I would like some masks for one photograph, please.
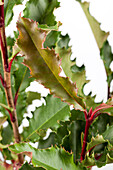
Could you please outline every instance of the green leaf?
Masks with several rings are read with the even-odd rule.
[[[66,43],[64,38],[64,43],[63,45],[63,41],[62,39],[62,43],[60,43],[61,47],[56,46],[58,47],[55,48],[55,51],[60,55],[61,61],[61,65],[63,69],[63,70],[67,77],[71,77],[69,78],[75,83],[76,81],[76,85],[78,89],[78,94],[82,96],[83,96],[83,92],[82,91],[83,85],[89,82],[90,81],[86,80],[86,75],[85,68],[84,66],[80,67],[77,66],[75,60],[73,61],[70,60],[70,58],[72,51],[71,53],[71,48],[65,49],[66,48],[61,48],[62,46],[66,46],[64,47],[68,46],[66,44],[68,43]]]
[[[69,122],[67,121],[64,122],[60,122],[61,126],[58,128],[56,132],[51,132],[49,136],[46,140],[42,139],[39,140],[39,143],[38,148],[40,149],[44,149],[52,146],[56,146],[56,144],[59,148],[63,142],[64,138],[68,135],[69,135],[69,131],[67,129],[67,124],[69,124]]]
[[[5,121],[6,123],[7,117],[5,116],[1,117],[0,118],[0,142],[2,139],[2,134],[3,126],[2,126]],[[0,148],[3,148],[5,146],[1,144],[0,143]]]
[[[85,105],[80,97],[77,96],[77,90],[75,84],[70,81],[69,78],[67,78],[59,76],[59,75],[61,71],[60,65],[60,61],[58,57],[55,53],[54,50],[46,49],[42,48],[42,44],[44,40],[45,36],[45,31],[38,29],[36,22],[28,20],[29,19],[20,18],[17,25],[20,33],[19,40],[18,38],[17,43],[19,47],[22,51],[25,56],[24,63],[26,65],[30,68],[31,72],[31,75],[34,77],[42,84],[47,88],[49,88],[52,94],[59,97],[64,101],[68,102],[69,104],[73,104],[76,109],[78,108],[83,110],[85,109]]]
[[[109,45],[108,41],[106,41],[103,46],[103,47],[100,52],[101,59],[102,59],[104,64],[107,76],[107,81],[110,88],[110,84],[113,78],[113,73],[110,68],[110,65],[113,60],[113,55],[111,50],[111,46]]]
[[[108,123],[110,127],[113,123],[113,116],[109,116],[108,114],[101,114],[93,123],[91,126],[91,133],[94,137],[95,136],[98,134],[102,135],[102,132],[103,134],[106,130]]]
[[[60,32],[56,31],[51,31],[47,36],[45,41],[44,44],[44,48],[47,48],[48,47],[52,49],[53,48],[54,48],[58,39],[58,37],[60,34]]]
[[[4,8],[5,20],[5,24],[7,27],[10,23],[12,19],[14,14],[13,13],[13,7],[16,5],[22,4],[23,0],[5,0],[4,3]]]
[[[107,129],[102,135],[105,140],[108,140],[113,146],[113,124],[111,127],[110,125]]]
[[[2,134],[2,139],[1,143],[4,145],[10,144],[13,140],[12,141],[13,137],[13,130],[10,124],[8,124],[8,126],[4,128],[3,127]]]
[[[14,86],[16,92],[19,91],[24,91],[30,84],[30,82],[34,81],[34,78],[30,78],[30,72],[28,68],[24,65],[22,64],[23,60],[23,58],[19,56],[18,55],[14,61],[13,60],[12,69],[12,75],[13,73],[15,83]]]
[[[74,121],[69,125],[68,124],[69,133],[70,131],[69,136],[68,134],[66,138],[65,136],[62,146],[63,147],[68,151],[71,153],[72,152],[73,152],[74,160],[75,162],[80,159],[81,147],[81,133],[84,131],[85,127],[85,121],[78,120]]]
[[[26,162],[19,170],[44,170],[44,168],[38,167],[34,167]]]
[[[29,123],[29,127],[25,128],[23,133],[24,139],[31,139],[35,141],[36,139],[37,134],[36,133],[40,133],[39,132],[42,128],[43,130],[51,127],[52,128],[56,129],[61,125],[58,123],[61,119],[62,120],[64,121],[69,119],[70,113],[69,107],[66,103],[62,102],[61,101],[61,100],[50,95],[48,95],[46,99],[46,106],[43,105],[35,110],[33,117],[33,118],[30,119]],[[35,132],[35,136],[34,135]]]
[[[26,101],[28,104],[28,105],[32,104],[32,101],[36,99],[41,99],[41,94],[37,92],[28,91],[27,93],[27,97]]]
[[[56,142],[55,141],[56,134],[53,132],[51,132],[48,138],[44,140],[42,139],[39,140],[38,148],[40,149],[44,149],[48,148],[52,146],[55,146]]]
[[[62,49],[63,48],[68,49],[69,48],[68,44],[69,44],[70,39],[68,34],[64,35],[66,36],[60,35],[60,40],[58,42],[58,46]]]
[[[24,90],[23,92],[19,92],[18,94],[18,98],[16,106],[17,115],[18,121],[19,126],[22,122],[24,113],[28,112],[27,111],[27,107],[28,105],[26,101],[27,97],[27,94]]]
[[[56,25],[52,26],[49,26],[45,24],[40,24],[42,25],[38,24],[38,28],[41,28],[42,30],[51,31],[49,30],[53,31],[57,31],[59,27],[60,25],[61,27],[61,22],[59,21]]]
[[[23,62],[23,58],[19,56],[17,56],[13,62],[12,65],[11,73],[12,75],[12,80],[13,80],[12,84],[13,88],[12,87],[13,91],[12,90],[14,98],[15,98],[15,94],[18,96],[16,96],[18,99],[16,105],[17,114],[18,120],[19,125],[20,125],[23,119],[23,116],[26,111],[28,104],[26,100],[27,100],[27,92],[26,94],[25,89],[29,86],[32,81],[35,81],[33,80],[35,79],[30,77],[30,72],[29,68],[28,68],[24,65],[21,63]],[[21,106],[20,104],[21,102]]]
[[[96,96],[97,95],[91,96],[92,92],[91,91],[88,95],[84,95],[84,99],[83,99],[86,104],[88,110],[90,110],[91,106],[93,110],[101,104],[103,102],[96,103],[95,100]]]
[[[89,150],[97,145],[101,144],[106,142],[106,141],[103,137],[102,135],[98,135],[94,138],[95,137],[92,137],[91,142],[87,144],[87,151],[89,151]]]
[[[11,146],[9,146],[9,149],[13,152],[18,153],[22,153],[22,152],[26,153],[28,152],[32,152],[32,161],[33,165],[39,167],[41,166],[47,169],[48,170],[57,170],[61,169],[63,170],[63,169],[67,170],[71,169],[69,170],[78,170],[77,166],[74,164],[73,160],[73,156],[64,150],[65,149],[59,148],[61,149],[57,148],[49,148],[45,150],[46,149],[42,150],[39,150],[38,148],[38,150],[34,148],[30,145],[27,143],[21,143],[19,144],[15,144]]]
[[[87,2],[83,2],[83,3],[79,1],[80,4],[85,14],[90,26],[96,41],[99,49],[103,48],[102,47],[104,42],[106,41],[109,34],[109,32],[107,32],[107,33],[101,30],[100,27],[100,23],[98,23],[96,19],[92,16],[91,15],[89,12],[89,3]]]
[[[24,11],[24,17],[32,19],[37,21],[41,24],[46,24],[50,26],[54,26],[56,24],[55,17],[53,14],[53,12],[54,8],[58,8],[59,6],[59,2],[56,0],[50,0],[52,1],[48,0],[30,0],[26,3],[26,7]]]
[[[7,119],[7,116],[2,116],[4,117],[0,117],[0,128]]]
[[[1,106],[7,110],[11,111],[12,113],[13,109],[14,108],[11,108],[8,106],[2,103],[0,103],[0,107]]]
[[[3,103],[5,104],[3,105],[7,105],[7,103],[4,90],[3,88],[0,88],[0,102]],[[4,108],[5,107],[0,106],[0,110],[2,114],[8,117],[8,119],[10,119],[8,111]],[[2,86],[2,85],[1,84],[1,86]]]

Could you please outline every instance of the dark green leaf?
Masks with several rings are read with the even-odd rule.
[[[113,56],[110,45],[109,45],[108,41],[106,41],[103,46],[103,47],[100,52],[101,57],[103,61],[107,75],[108,86],[109,85],[110,87],[110,84],[113,78],[113,73],[110,68],[110,65],[113,60]]]
[[[55,146],[56,142],[55,143],[55,138],[56,134],[53,132],[51,132],[49,136],[46,140],[40,139],[39,142],[38,148],[40,149],[44,149],[48,148],[52,146]]]
[[[108,140],[113,146],[113,124],[111,127],[110,125],[107,129],[102,135],[105,140]]]
[[[13,140],[13,132],[12,128],[10,124],[8,124],[8,126],[4,128],[3,127],[2,134],[2,141],[1,141],[3,145],[10,144]]]
[[[73,121],[69,126],[68,124],[68,128],[70,132],[68,136],[67,134],[67,137],[64,138],[63,145],[62,145],[67,151],[72,152],[73,152],[74,158],[74,160],[75,162],[80,159],[81,147],[81,133],[84,131],[85,127],[85,123],[84,121],[76,120],[78,121]]]
[[[52,26],[56,24],[55,17],[53,14],[53,12],[54,8],[58,8],[59,6],[59,2],[56,0],[30,0],[26,3],[26,7],[24,11],[24,17],[29,18],[35,20],[39,22],[39,24],[46,24],[50,26]]]
[[[7,27],[10,23],[12,19],[14,14],[13,13],[13,7],[16,5],[22,4],[23,0],[5,0],[4,2],[4,6],[5,20],[5,24]]]
[[[53,48],[54,48],[58,39],[58,37],[60,34],[60,32],[56,31],[51,31],[47,36],[45,41],[44,44],[44,48],[47,48],[48,47],[52,49]]]
[[[38,167],[34,167],[26,162],[19,170],[44,170],[44,168]]]

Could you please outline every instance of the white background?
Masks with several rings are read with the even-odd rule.
[[[85,86],[84,91],[87,95],[90,91],[92,91],[92,95],[97,95],[96,99],[96,103],[102,100],[106,101],[107,97],[107,87],[105,70],[103,64],[102,60],[100,58],[99,51],[96,43],[91,30],[84,14],[79,4],[79,3],[74,0],[59,0],[60,3],[61,1],[61,7],[54,11],[57,20],[62,22],[63,25],[60,27],[60,31],[61,29],[64,36],[67,32],[71,38],[70,45],[72,45],[72,58],[77,58],[77,62],[78,66],[85,64],[86,68],[86,73],[87,79],[92,81]],[[90,7],[90,11],[93,16],[101,23],[101,28],[106,31],[110,32],[108,39],[111,46],[113,49],[113,21],[112,17],[113,15],[113,0],[89,0],[90,3],[91,1]],[[10,26],[5,30],[7,31],[7,35],[11,34],[12,36],[13,30],[17,28],[16,27],[15,20],[16,22],[19,13],[24,7],[24,5],[19,5],[18,7],[14,7],[15,16],[12,22],[13,26],[14,27]],[[112,170],[113,165],[108,165],[106,166],[98,169],[103,170]],[[98,168],[93,166],[93,170],[97,170]],[[113,64],[111,64],[111,69],[113,65]],[[113,90],[112,88],[111,86],[111,90]]]

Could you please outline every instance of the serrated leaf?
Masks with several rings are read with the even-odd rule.
[[[70,112],[69,107],[66,103],[62,102],[61,101],[61,100],[52,96],[48,95],[46,99],[46,106],[43,105],[35,110],[33,117],[33,118],[30,119],[29,123],[29,127],[25,129],[23,133],[24,139],[31,139],[35,141],[38,131],[42,129],[42,130],[45,129],[52,127],[51,128],[57,129],[60,125],[58,122],[58,121],[63,120],[68,120],[70,115]],[[35,132],[35,137],[34,135]]]
[[[84,95],[84,99],[83,99],[85,102],[88,110],[90,110],[91,106],[92,108],[93,109],[94,109],[102,103],[103,102],[96,103],[95,101],[96,95],[92,96],[91,95],[92,93],[87,94],[89,95]]]
[[[41,24],[46,24],[50,26],[54,26],[56,24],[55,17],[53,14],[53,12],[54,8],[58,8],[59,6],[59,2],[56,0],[51,0],[53,1],[47,0],[30,0],[26,3],[26,7],[24,11],[24,17],[32,19],[37,21]]]
[[[44,149],[52,146],[56,146],[56,144],[59,148],[62,144],[64,139],[68,134],[69,136],[69,131],[67,129],[67,124],[70,122],[66,121],[64,122],[60,122],[61,126],[58,128],[56,132],[51,132],[49,136],[46,140],[42,139],[39,140],[39,143],[38,148],[40,149]]]
[[[71,48],[66,49],[64,48],[58,47],[58,45],[55,49],[56,52],[60,55],[61,61],[61,65],[66,76],[69,77],[70,77],[70,79],[74,82],[76,82],[76,85],[78,89],[78,94],[82,96],[83,96],[83,92],[82,91],[83,85],[89,82],[90,81],[86,80],[86,75],[85,68],[84,66],[80,67],[77,66],[75,61],[71,61],[70,58],[72,51],[71,53]],[[73,69],[76,67],[78,69]],[[63,42],[62,41],[62,45],[63,47]],[[65,43],[64,45],[67,46]],[[61,43],[60,44],[61,46]]]
[[[38,24],[38,28],[41,28],[42,30],[51,31],[49,30],[53,31],[57,31],[60,25],[61,26],[62,25],[61,22],[58,22],[57,24],[53,26],[49,26],[46,24]]]
[[[38,29],[36,22],[28,20],[29,19],[20,18],[17,25],[20,32],[20,35],[18,41],[17,39],[17,43],[22,52],[25,56],[24,63],[25,64],[29,67],[31,71],[31,75],[34,77],[42,84],[47,88],[49,88],[52,94],[54,94],[59,97],[63,99],[61,100],[68,102],[69,104],[73,104],[76,109],[78,108],[83,110],[85,109],[85,105],[80,97],[77,96],[77,90],[74,83],[73,83],[67,78],[59,76],[61,69],[59,65],[60,65],[60,61],[56,54],[55,54],[54,50],[46,49],[42,48],[42,44],[44,40],[45,36],[45,32],[42,30]],[[24,35],[24,40],[23,38]]]
[[[102,135],[98,135],[94,138],[95,137],[92,137],[91,142],[87,144],[87,151],[89,151],[89,150],[97,145],[101,144],[106,142],[106,141],[103,137]]]
[[[68,46],[69,44],[70,39],[68,34],[64,35],[66,36],[60,35],[60,40],[58,42],[58,46],[62,49],[63,48],[68,49],[70,47]]]
[[[83,2],[83,3],[79,1],[80,4],[85,14],[90,26],[96,41],[99,49],[101,49],[103,45],[104,42],[106,41],[109,34],[109,32],[107,32],[107,33],[101,30],[100,27],[100,23],[98,23],[96,19],[92,16],[91,15],[89,11],[89,3],[87,2]]]
[[[41,94],[37,92],[28,91],[27,93],[27,97],[26,101],[28,104],[28,105],[32,104],[32,101],[36,99],[41,99]]]
[[[5,0],[4,3],[4,8],[5,20],[5,24],[7,27],[10,23],[12,19],[14,14],[13,13],[13,7],[16,5],[22,4],[23,0]]]
[[[63,169],[67,170],[71,169],[72,170],[78,170],[77,166],[74,164],[73,160],[73,156],[65,151],[64,149],[60,148],[61,149],[57,148],[49,148],[45,150],[39,150],[38,148],[38,150],[34,148],[30,145],[27,143],[21,143],[19,144],[15,144],[11,146],[9,146],[9,149],[13,152],[18,153],[22,153],[22,152],[26,153],[28,152],[32,152],[32,164],[35,166],[39,167],[41,166],[47,169],[48,170],[57,170],[61,169],[63,170]]]
[[[44,170],[44,168],[38,167],[34,167],[26,162],[19,170]]]

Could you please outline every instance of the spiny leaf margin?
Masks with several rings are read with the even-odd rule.
[[[50,50],[49,48],[43,48],[43,44],[46,36],[46,31],[42,30],[37,27],[37,23],[31,20],[20,17],[17,24],[17,27],[19,31],[19,37],[17,41],[17,44],[25,56],[24,60],[24,64],[28,66],[29,67],[31,71],[31,75],[36,78],[39,82],[45,86],[45,87],[50,89],[50,92],[56,96],[60,97],[63,101],[73,105],[77,109],[85,110],[85,105],[82,100],[83,99],[78,96],[77,95],[77,89],[75,83],[71,82],[69,78],[67,77],[63,77],[59,76],[61,72],[60,61],[58,55],[56,55],[54,49]]]

